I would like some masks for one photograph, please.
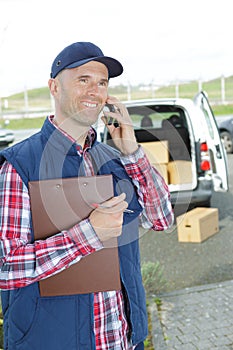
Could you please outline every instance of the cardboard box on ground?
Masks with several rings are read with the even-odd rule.
[[[202,242],[219,231],[219,217],[217,208],[212,208],[198,207],[186,213],[181,215],[176,218],[178,237],[179,242],[189,242],[198,243]]]

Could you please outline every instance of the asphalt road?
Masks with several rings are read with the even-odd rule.
[[[142,261],[148,261],[159,262],[162,271],[162,276],[166,283],[165,286],[160,287],[158,283],[157,288],[160,292],[168,292],[194,286],[204,285],[202,284],[221,282],[233,279],[233,181],[233,154],[228,155],[229,171],[229,192],[225,193],[215,193],[213,196],[211,206],[219,209],[219,223],[220,229],[218,233],[201,243],[182,243],[178,242],[176,225],[168,232],[156,232],[150,231],[140,238],[141,255]]]

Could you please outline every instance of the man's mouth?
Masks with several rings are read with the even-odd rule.
[[[98,106],[98,104],[97,103],[83,102],[83,105],[89,108],[97,108]]]

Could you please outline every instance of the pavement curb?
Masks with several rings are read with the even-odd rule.
[[[186,288],[179,290],[172,291],[172,292],[157,294],[156,297],[160,298],[165,297],[169,297],[181,295],[185,294],[189,294],[199,292],[201,292],[218,288],[222,288],[228,286],[233,286],[233,280],[228,280],[230,281],[227,281],[216,283],[209,284],[197,286]]]
[[[167,346],[164,339],[164,336],[161,323],[160,321],[159,314],[156,303],[154,302],[153,301],[149,307],[149,310],[151,315],[152,331],[152,342],[155,350],[163,350],[167,349]]]

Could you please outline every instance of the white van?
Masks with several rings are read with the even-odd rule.
[[[199,206],[210,206],[213,191],[228,191],[228,174],[226,153],[221,141],[215,118],[207,98],[206,93],[201,92],[195,96],[193,100],[177,98],[142,100],[124,102],[133,121],[137,140],[144,148],[153,165],[162,173],[168,184],[170,190],[173,207],[176,205],[186,206],[190,209]],[[101,135],[102,141],[115,147],[106,128]]]

